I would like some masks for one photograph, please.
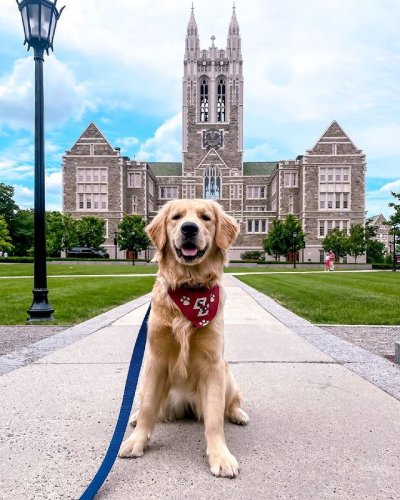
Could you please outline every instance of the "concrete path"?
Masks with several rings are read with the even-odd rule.
[[[226,422],[226,439],[241,466],[240,476],[233,480],[214,478],[208,470],[202,424],[194,421],[158,425],[149,449],[143,458],[117,461],[98,498],[107,499],[308,499],[397,499],[400,491],[400,401],[396,398],[400,383],[396,376],[400,371],[390,363],[323,332],[232,277],[226,277],[228,296],[226,311],[226,356],[246,398],[245,408],[251,417],[250,425],[242,428]],[[9,363],[5,374],[0,377],[0,499],[77,499],[97,470],[113,432],[133,344],[146,307],[145,297],[52,337],[53,347],[46,344],[38,352],[51,353],[26,366]]]

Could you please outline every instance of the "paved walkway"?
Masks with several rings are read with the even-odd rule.
[[[226,356],[246,398],[245,408],[252,421],[244,428],[226,423],[226,439],[241,466],[240,476],[233,480],[214,478],[208,470],[202,424],[192,421],[158,425],[149,449],[142,459],[117,461],[98,498],[123,500],[128,499],[312,499],[396,499],[400,488],[400,372],[389,362],[322,331],[232,277],[226,277],[228,296],[226,311]],[[23,351],[0,357],[0,368],[4,374],[0,377],[0,499],[77,499],[96,471],[113,432],[133,343],[146,307],[147,296],[37,343],[35,362],[23,367],[32,351]]]

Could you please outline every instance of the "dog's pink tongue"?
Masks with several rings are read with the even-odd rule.
[[[196,255],[197,253],[197,249],[195,248],[188,248],[182,247],[181,250],[183,255],[185,256],[192,257]]]

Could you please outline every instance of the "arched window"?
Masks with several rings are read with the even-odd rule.
[[[221,179],[220,168],[213,166],[208,166],[205,172],[204,185],[204,195],[205,199],[220,199],[221,195]]]
[[[226,119],[226,89],[225,80],[222,78],[218,80],[217,93],[217,121],[220,122],[224,122]]]
[[[202,79],[200,83],[200,121],[203,122],[208,122],[209,120],[209,99],[208,86],[208,82],[206,79]]]

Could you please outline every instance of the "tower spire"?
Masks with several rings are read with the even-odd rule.
[[[233,2],[232,13],[231,21],[230,22],[228,31],[227,46],[228,56],[235,60],[241,59],[241,43],[239,26],[238,21],[236,15],[236,9],[235,2]]]
[[[196,58],[200,50],[200,45],[197,25],[194,14],[194,6],[192,1],[191,13],[187,29],[186,40],[185,60]]]

